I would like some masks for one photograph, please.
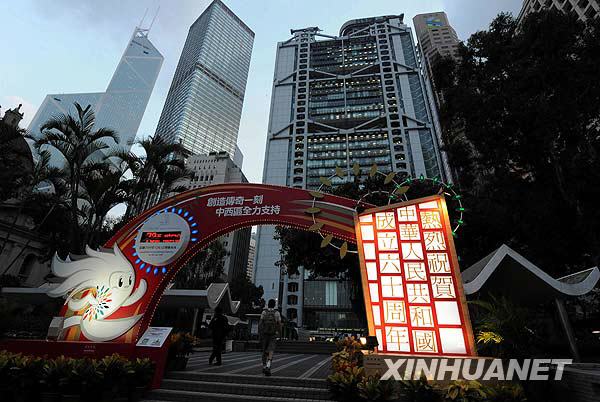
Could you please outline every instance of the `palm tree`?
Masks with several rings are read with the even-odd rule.
[[[37,149],[43,149],[47,147],[55,148],[64,158],[65,162],[63,170],[68,178],[70,215],[70,226],[71,252],[81,252],[82,244],[80,236],[78,203],[83,174],[101,168],[105,163],[104,158],[98,158],[98,152],[109,149],[110,145],[105,141],[111,139],[118,143],[118,136],[112,129],[106,128],[95,129],[95,116],[90,104],[84,108],[78,103],[74,103],[76,111],[76,116],[65,114],[52,117],[41,127],[42,135],[35,143]]]
[[[121,153],[119,157],[122,163],[126,164],[133,177],[132,181],[128,183],[131,196],[126,218],[139,213],[153,205],[169,193],[185,191],[186,187],[182,185],[182,180],[190,176],[185,167],[184,157],[185,151],[182,145],[175,143],[168,143],[159,137],[153,136],[137,142],[144,150],[145,156],[139,156],[132,153]]]
[[[130,193],[131,185],[134,179],[130,178],[126,178],[126,172],[123,166],[117,166],[106,164],[103,168],[94,170],[83,175],[83,192],[82,197],[85,201],[85,205],[82,208],[85,221],[85,225],[86,243],[96,247],[97,236],[101,230],[106,217],[109,211],[118,204],[125,203],[131,198]]]

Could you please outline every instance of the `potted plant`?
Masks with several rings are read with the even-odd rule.
[[[129,401],[134,402],[139,401],[144,395],[154,373],[154,364],[149,358],[138,358],[128,363],[129,389]]]
[[[80,389],[78,381],[78,377],[73,370],[75,360],[71,358],[67,358],[63,356],[56,359],[65,359],[60,364],[64,364],[64,374],[60,376],[58,386],[61,396],[61,402],[75,402],[80,400]]]
[[[57,402],[60,398],[60,382],[62,378],[66,378],[68,376],[71,369],[71,365],[69,360],[63,356],[53,359],[44,361],[44,364],[41,370],[40,381],[40,398],[41,402]]]
[[[14,360],[15,356],[11,353],[4,351],[0,352],[0,395],[8,395],[11,389],[10,370],[14,364]]]
[[[178,371],[185,370],[189,358],[189,354],[193,351],[193,346],[195,339],[191,334],[185,333],[175,333],[170,336],[170,344],[168,353],[167,370],[174,370]]]
[[[126,359],[117,354],[112,354],[114,355],[107,356],[100,360],[99,366],[104,376],[102,400],[107,402],[111,401],[119,401],[123,402],[127,401],[127,371],[126,366],[128,362]]]

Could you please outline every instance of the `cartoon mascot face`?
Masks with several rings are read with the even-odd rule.
[[[116,319],[110,319],[111,315],[121,307],[133,305],[143,297],[147,289],[147,283],[143,278],[135,290],[136,279],[135,270],[115,243],[113,249],[114,253],[95,251],[86,246],[87,257],[79,260],[61,259],[55,255],[52,265],[52,271],[57,277],[65,278],[63,283],[47,292],[49,296],[54,297],[67,296],[66,303],[69,309],[77,314],[65,319],[64,328],[79,325],[84,336],[91,341],[102,342],[112,340],[124,334],[138,322],[142,315],[138,315]]]

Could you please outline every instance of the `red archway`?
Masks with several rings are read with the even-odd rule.
[[[262,184],[223,184],[191,190],[167,199],[133,219],[114,235],[105,245],[124,257],[136,272],[130,285],[132,303],[124,303],[102,320],[102,325],[139,316],[135,324],[116,338],[105,338],[114,342],[135,343],[150,324],[161,297],[166,287],[180,269],[205,246],[218,237],[234,230],[255,225],[272,224],[307,229],[314,224],[313,217],[308,209],[315,207],[319,208],[318,221],[323,224],[321,232],[352,243],[356,243],[354,216],[357,201],[327,194],[315,197],[313,192],[307,190]],[[86,335],[79,325],[73,325],[63,331],[63,339],[75,341],[98,340]],[[61,313],[65,320],[92,318],[89,311],[74,310],[66,303]],[[122,285],[122,277],[116,285]],[[107,298],[115,296],[108,293]],[[142,296],[134,297],[138,292]],[[85,291],[80,297],[85,298]]]

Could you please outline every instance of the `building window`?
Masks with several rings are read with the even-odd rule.
[[[287,301],[288,305],[297,305],[298,303],[298,296],[296,295],[288,295]]]
[[[299,286],[297,282],[290,282],[292,283],[288,283],[288,292],[297,292],[299,288]]]

